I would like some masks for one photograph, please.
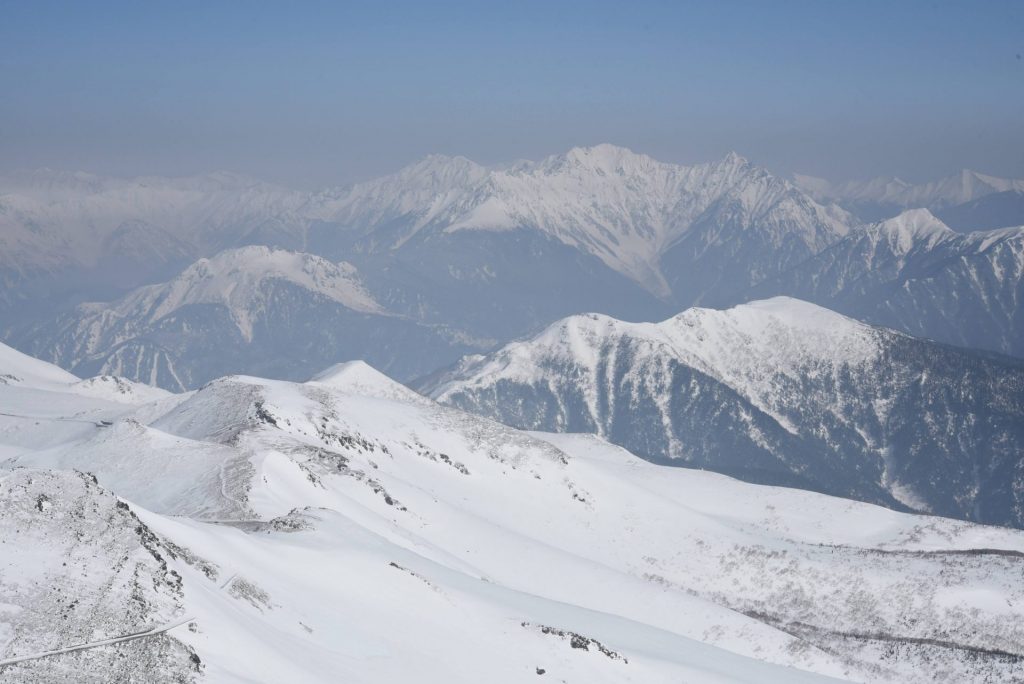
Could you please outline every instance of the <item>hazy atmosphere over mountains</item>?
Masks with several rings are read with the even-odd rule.
[[[0,681],[46,683],[506,682],[1024,684],[1024,35],[1022,6],[1005,2],[801,3],[491,3],[130,4],[112,0],[98,4],[34,3],[6,7],[0,25],[0,629]]]

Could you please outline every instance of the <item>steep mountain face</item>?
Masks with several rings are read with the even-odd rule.
[[[486,170],[463,159],[434,157],[391,176],[319,200],[318,219],[309,229],[309,249],[358,263],[378,299],[392,309],[430,322],[454,325],[481,337],[503,340],[537,330],[556,318],[593,309],[632,320],[662,318],[682,305],[704,300],[729,301],[757,280],[786,270],[845,235],[849,216],[837,208],[820,206],[790,184],[732,154],[717,162],[689,167],[669,164],[610,145],[576,149],[542,160]]]
[[[784,294],[814,302],[858,319],[947,343],[1024,357],[1024,227],[957,235],[926,210],[910,210],[893,219],[859,229],[837,243],[789,271],[752,288],[747,295],[755,298]]]
[[[220,253],[212,259],[201,259],[167,283],[143,287],[110,304],[86,304],[53,323],[27,331],[20,339],[22,346],[81,374],[113,374],[175,390],[195,387],[227,372],[248,371],[283,377],[304,377],[331,359],[366,357],[406,378],[419,375],[473,347],[455,333],[425,326],[384,310],[367,291],[354,267],[344,262],[336,264],[316,256],[260,247],[247,247]]]
[[[487,357],[468,357],[452,371],[425,383],[425,390],[440,401],[526,429],[596,433],[653,461],[711,469],[753,481],[792,485],[886,505],[999,524],[1024,526],[1024,476],[1019,457],[1024,441],[1024,364],[1005,357],[990,357],[868,326],[803,301],[779,298],[719,311],[694,308],[660,324],[629,324],[602,316],[578,316],[560,321],[536,337],[511,344]]]
[[[506,167],[484,169],[464,159],[432,157],[397,174],[319,200],[318,216],[324,223],[320,230],[312,229],[310,244],[329,253],[338,231],[330,226],[378,227],[363,238],[362,249],[400,251],[423,243],[412,238],[425,232],[443,236],[470,230],[491,233],[526,229],[547,235],[580,252],[594,256],[614,272],[622,274],[663,298],[672,297],[671,274],[661,267],[662,256],[688,232],[697,232],[696,242],[746,240],[766,233],[762,248],[789,239],[802,245],[808,255],[847,231],[847,216],[838,209],[821,207],[788,183],[732,154],[717,162],[689,167],[665,163],[611,144],[572,150],[537,162],[522,162]],[[687,262],[680,256],[671,261],[672,268],[683,268]],[[692,297],[688,290],[678,296]]]
[[[725,193],[703,212],[661,257],[661,270],[668,275],[674,302],[682,307],[697,304],[718,305],[737,303],[746,288],[775,274],[784,272],[827,247],[846,233],[849,217],[835,207],[822,207],[784,181],[747,165],[748,172],[743,181]]]
[[[1000,178],[964,169],[956,175],[921,184],[911,184],[896,178],[877,178],[864,181],[848,181],[840,183],[832,183],[823,179],[798,174],[794,176],[794,183],[817,200],[824,202],[835,202],[867,221],[877,221],[894,216],[904,209],[915,208],[943,209],[973,201],[992,194],[1008,192],[1024,192],[1024,180]],[[972,230],[984,229],[984,226],[976,226]]]
[[[1024,656],[1022,572],[1024,536],[1018,531],[906,514],[800,491],[750,485],[707,472],[655,466],[593,436],[529,434],[434,403],[357,362],[333,367],[304,384],[229,376],[186,395],[117,404],[67,391],[78,380],[0,349],[7,370],[25,379],[0,387],[0,526],[6,546],[0,558],[0,660],[144,632],[153,636],[0,667],[19,681],[112,680],[277,682],[520,681],[541,677],[590,682],[962,682],[1012,681]]]

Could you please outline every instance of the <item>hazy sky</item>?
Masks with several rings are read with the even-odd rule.
[[[462,154],[482,162],[541,157],[577,145],[612,141],[669,161],[696,162],[719,157],[733,149],[779,172],[801,171],[836,178],[893,174],[920,181],[965,167],[1024,178],[1024,1],[746,2],[373,2],[52,2],[0,0],[0,170],[46,166],[119,174],[182,174],[224,168],[305,187],[343,183],[387,172],[428,153]]]

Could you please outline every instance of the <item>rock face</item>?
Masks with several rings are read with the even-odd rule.
[[[999,524],[1024,526],[1024,474],[1019,457],[1024,444],[1024,362],[950,347],[859,323],[812,304],[785,297],[720,310],[692,309],[659,324],[630,324],[597,315],[571,317],[555,324],[536,337],[511,344],[487,356],[468,357],[452,370],[426,381],[422,389],[440,401],[525,429],[596,433],[653,461],[710,469],[758,482],[797,486],[895,507]]]
[[[766,281],[748,291],[751,298],[784,294],[811,301],[864,321],[947,343],[1024,356],[1024,233],[1024,227],[960,234],[952,231],[925,209],[909,211],[889,220],[853,231],[850,235],[787,272]]]

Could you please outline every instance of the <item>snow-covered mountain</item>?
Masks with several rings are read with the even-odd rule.
[[[897,178],[877,178],[868,180],[833,183],[821,178],[797,174],[793,175],[795,184],[816,199],[823,202],[835,202],[856,213],[864,212],[864,218],[882,218],[896,214],[900,209],[917,208],[942,209],[976,200],[991,194],[1013,191],[1024,192],[1024,179],[1005,179],[964,169],[960,173],[937,180],[918,184],[909,183]]]
[[[666,298],[673,294],[671,283],[677,274],[663,269],[662,258],[691,230],[705,250],[714,254],[716,243],[734,240],[755,241],[764,249],[790,241],[801,246],[804,254],[813,253],[846,232],[848,217],[843,211],[818,205],[785,180],[777,178],[733,153],[718,162],[689,166],[664,163],[620,147],[607,144],[570,150],[543,160],[487,169],[461,158],[431,157],[394,175],[318,199],[317,217],[326,222],[355,228],[378,227],[368,238],[372,249],[399,249],[424,232],[436,239],[465,230],[503,232],[524,229],[538,231],[602,261],[606,266]],[[678,255],[670,261],[673,269],[684,268]],[[789,254],[778,254],[779,269]],[[695,296],[688,291],[675,295],[691,299]],[[311,238],[311,246],[325,243]]]
[[[690,305],[727,306],[775,294],[795,296],[916,335],[1020,354],[1018,233],[931,242],[911,229],[897,228],[896,246],[916,240],[893,281],[884,267],[868,274],[859,244],[873,233],[836,206],[820,204],[797,186],[731,154],[716,162],[687,166],[666,163],[611,145],[596,145],[535,161],[485,167],[460,157],[431,156],[392,175],[340,189],[303,193],[224,173],[181,179],[116,180],[81,174],[36,173],[0,178],[0,336],[18,347],[85,374],[114,373],[173,389],[192,387],[231,371],[297,379],[338,358],[365,357],[404,381],[452,362],[457,351],[478,351],[539,330],[564,316],[592,310],[624,320],[660,320]],[[297,251],[357,270],[361,290],[377,307],[369,312],[287,278],[255,278],[274,287],[240,304],[209,300],[189,283],[199,274],[191,265],[252,244]],[[232,275],[206,286],[210,292],[227,292]],[[857,306],[845,304],[845,293],[860,289]],[[323,334],[314,329],[313,318],[332,321]],[[193,298],[179,301],[169,289],[181,287]],[[150,309],[153,297],[167,297],[166,304]]]
[[[895,218],[855,230],[844,239],[792,269],[751,289],[752,298],[783,294],[808,300],[862,320],[947,343],[1024,356],[1024,237],[1024,227],[960,234],[953,232],[926,209],[907,211]]]
[[[691,309],[659,324],[630,324],[599,315],[574,316],[556,323],[535,337],[510,344],[491,355],[468,357],[452,370],[427,382],[424,388],[439,401],[526,429],[595,433],[653,461],[711,469],[753,481],[797,486],[885,505],[998,524],[1024,526],[1024,480],[1019,457],[1024,445],[1024,363],[1009,358],[982,355],[863,324],[806,302],[782,297],[724,310]]]
[[[486,168],[461,157],[431,156],[389,176],[343,189],[303,193],[224,173],[182,179],[144,178],[125,180],[45,171],[0,178],[0,215],[8,253],[25,237],[20,263],[32,263],[56,252],[90,266],[102,258],[104,243],[117,231],[140,222],[190,246],[197,256],[248,243],[308,249],[336,258],[358,238],[366,250],[396,250],[424,230],[431,232],[537,230],[599,260],[661,296],[670,296],[669,284],[658,263],[663,254],[695,225],[713,223],[725,211],[727,240],[735,230],[785,230],[812,252],[846,231],[846,214],[815,204],[792,185],[732,153],[720,161],[688,167],[663,162],[608,144],[573,150],[540,161]]]
[[[81,372],[119,372],[140,378],[158,366],[157,381],[170,388],[195,385],[190,379],[175,380],[162,351],[113,348],[137,336],[136,331],[107,335],[108,327],[143,326],[144,310],[124,311],[147,298],[197,258],[212,258],[223,250],[258,244],[296,250],[356,265],[365,288],[382,308],[431,328],[461,330],[476,340],[506,340],[535,330],[567,315],[590,309],[629,319],[659,318],[694,302],[733,303],[746,286],[789,269],[846,234],[850,217],[838,208],[818,205],[793,185],[731,153],[720,161],[689,166],[664,163],[613,145],[596,145],[535,161],[486,168],[461,157],[431,156],[391,175],[347,188],[303,193],[224,173],[181,179],[148,178],[125,180],[45,171],[0,179],[0,277],[5,285],[0,306],[6,313],[0,329],[6,340]],[[99,312],[97,306],[71,310],[72,303],[118,299]],[[412,372],[375,357],[373,361],[405,379]],[[203,379],[243,367],[212,367]],[[276,374],[269,366],[245,366],[250,373]],[[97,362],[96,354],[118,354],[117,360]],[[425,373],[452,359],[435,357]],[[96,316],[105,316],[99,333]]]
[[[280,682],[519,681],[540,677],[589,682],[975,682],[1012,680],[1024,654],[1022,569],[1024,536],[1017,531],[907,514],[806,492],[750,485],[716,474],[652,465],[595,437],[524,433],[438,404],[410,392],[361,363],[338,365],[304,384],[229,376],[192,393],[120,403],[69,391],[78,379],[0,347],[5,372],[22,379],[0,386],[0,588],[0,673],[16,681]],[[7,660],[110,640],[113,644],[9,664]]]
[[[174,390],[192,388],[221,375],[242,370],[292,378],[303,378],[332,359],[366,357],[402,377],[414,377],[433,369],[446,357],[449,363],[474,345],[455,331],[422,325],[384,309],[366,289],[355,267],[345,262],[333,263],[317,256],[255,246],[224,251],[209,259],[200,259],[167,283],[140,287],[110,304],[86,303],[55,321],[26,331],[20,338],[23,347],[81,374],[114,374]]]

